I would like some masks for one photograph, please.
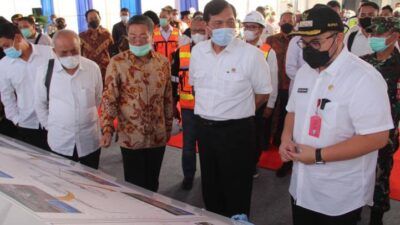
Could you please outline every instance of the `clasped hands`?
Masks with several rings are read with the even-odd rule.
[[[301,163],[308,164],[313,164],[316,162],[315,151],[316,153],[316,148],[309,146],[295,143],[295,142],[290,139],[285,139],[284,141],[283,139],[279,148],[279,153],[281,158],[283,162],[296,161],[303,162]]]

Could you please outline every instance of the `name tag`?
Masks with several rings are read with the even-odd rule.
[[[311,117],[310,120],[309,135],[316,138],[319,138],[320,136],[321,129],[322,119],[319,115],[315,115]]]
[[[308,88],[298,88],[298,91],[296,92],[301,93],[308,93]]]

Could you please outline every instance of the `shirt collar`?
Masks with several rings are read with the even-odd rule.
[[[163,28],[164,27],[160,27],[160,29],[162,32],[169,33],[173,31],[173,27],[170,25],[169,24],[168,29],[166,32]]]
[[[325,72],[329,74],[334,76],[338,74],[339,72],[343,67],[343,66],[347,64],[347,59],[350,53],[349,52],[346,46],[344,46],[341,52],[337,57],[323,72]]]
[[[232,51],[233,51],[233,50],[241,40],[240,40],[236,38],[234,38],[232,42],[226,46],[224,50],[220,53],[224,52],[228,52],[228,53]],[[215,52],[212,46],[212,41],[211,39],[207,41],[210,43],[207,43],[205,50],[206,53],[214,52],[215,54]]]
[[[32,48],[32,52],[27,62],[31,62],[36,55],[40,55],[40,54],[33,43],[32,45],[28,40],[27,42]],[[17,60],[23,60],[19,57],[17,58],[10,58],[11,62],[12,63],[13,63]]]

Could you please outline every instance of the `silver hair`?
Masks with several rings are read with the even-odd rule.
[[[205,22],[204,18],[202,17],[204,16],[199,15],[195,17],[192,19],[192,22]]]
[[[55,43],[57,39],[61,36],[66,36],[70,35],[74,37],[77,41],[78,45],[80,45],[80,39],[79,35],[75,32],[71,30],[65,29],[61,30],[60,30],[55,33],[52,39],[53,45],[53,47],[55,47]]]

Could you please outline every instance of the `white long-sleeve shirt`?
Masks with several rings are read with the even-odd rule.
[[[285,63],[287,77],[288,76],[291,80],[291,81],[289,89],[289,93],[292,93],[291,92],[295,78],[297,72],[305,63],[303,56],[302,49],[298,46],[297,42],[299,41],[301,37],[299,36],[295,36],[290,40],[286,56],[286,65]]]
[[[81,56],[79,68],[73,76],[66,72],[58,60],[55,61],[52,79],[50,84],[49,101],[47,101],[47,90],[45,86],[45,80],[47,68],[47,64],[38,69],[35,91],[35,109],[40,121],[48,130],[48,143],[51,149],[56,152],[63,155],[72,156],[75,145],[79,157],[85,156],[97,150],[100,146],[100,142],[101,132],[97,108],[100,104],[101,100],[103,84],[100,70],[97,64]]]
[[[270,95],[268,100],[267,107],[273,109],[275,106],[278,94],[278,66],[277,59],[275,51],[271,48],[267,58],[267,62],[269,66],[270,70],[271,80],[272,87],[272,91]]]
[[[39,129],[39,122],[34,109],[34,86],[37,68],[45,64],[48,64],[49,59],[53,58],[53,52],[51,46],[37,45],[31,44],[32,49],[32,53],[27,62],[19,58],[15,59],[5,56],[0,62],[0,85],[1,99],[5,109],[6,118],[19,126],[24,128],[35,129]]]

